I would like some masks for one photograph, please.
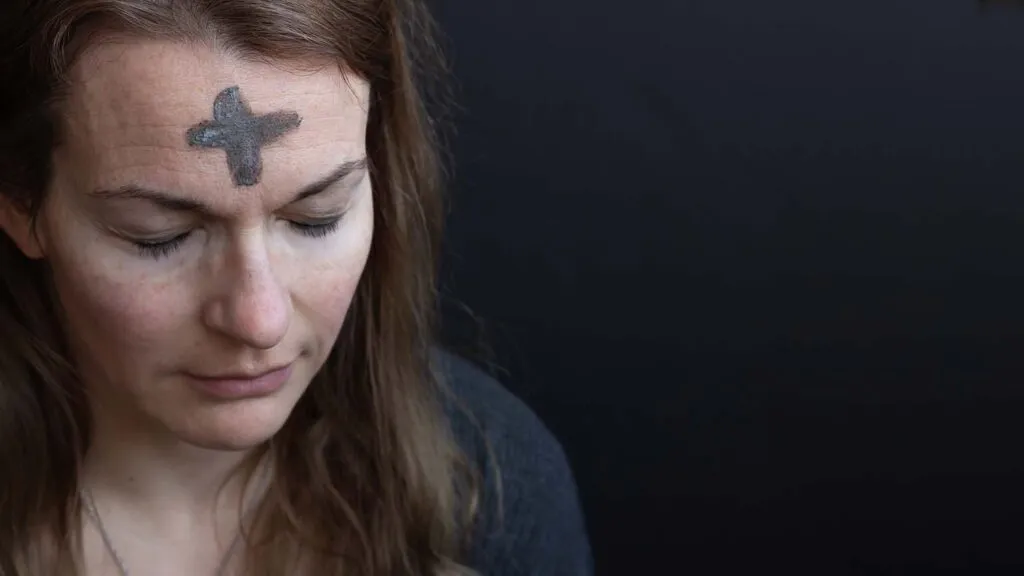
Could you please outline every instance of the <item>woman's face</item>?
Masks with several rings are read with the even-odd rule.
[[[372,190],[365,166],[369,86],[364,81],[330,67],[316,72],[241,60],[200,47],[152,41],[125,41],[94,46],[77,64],[64,110],[67,134],[54,154],[54,181],[39,221],[39,241],[17,238],[27,254],[50,261],[75,358],[99,418],[118,418],[118,422],[153,427],[193,445],[237,450],[260,443],[280,428],[333,347],[368,256],[373,228]]]

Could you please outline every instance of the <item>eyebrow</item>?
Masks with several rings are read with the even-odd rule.
[[[88,193],[92,197],[103,200],[140,199],[149,201],[159,206],[173,211],[182,212],[190,211],[205,214],[213,214],[214,210],[209,206],[199,201],[174,195],[166,192],[133,185],[127,185],[114,189],[98,189]],[[293,204],[323,193],[333,185],[367,166],[367,160],[365,156],[359,159],[348,161],[342,164],[326,176],[301,189],[287,204]]]

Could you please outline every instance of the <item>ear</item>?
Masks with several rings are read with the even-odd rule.
[[[13,241],[20,250],[30,259],[40,259],[44,257],[44,250],[28,213],[9,198],[0,193],[0,227]]]

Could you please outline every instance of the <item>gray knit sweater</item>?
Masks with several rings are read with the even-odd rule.
[[[440,366],[456,396],[478,421],[476,426],[458,410],[449,410],[455,437],[464,451],[476,461],[484,479],[481,514],[467,562],[483,576],[588,576],[593,574],[592,558],[574,479],[561,445],[531,410],[496,381],[468,362],[450,355],[438,355]],[[486,435],[500,475],[502,511],[499,515],[494,471],[482,435]]]

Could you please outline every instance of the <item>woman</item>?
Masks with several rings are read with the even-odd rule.
[[[410,0],[5,0],[0,6],[0,292],[0,573],[7,575],[211,575],[576,574],[589,572],[589,554],[571,477],[558,444],[525,408],[474,369],[432,349],[433,274],[440,200],[437,156],[412,64],[432,54],[423,9]]]

